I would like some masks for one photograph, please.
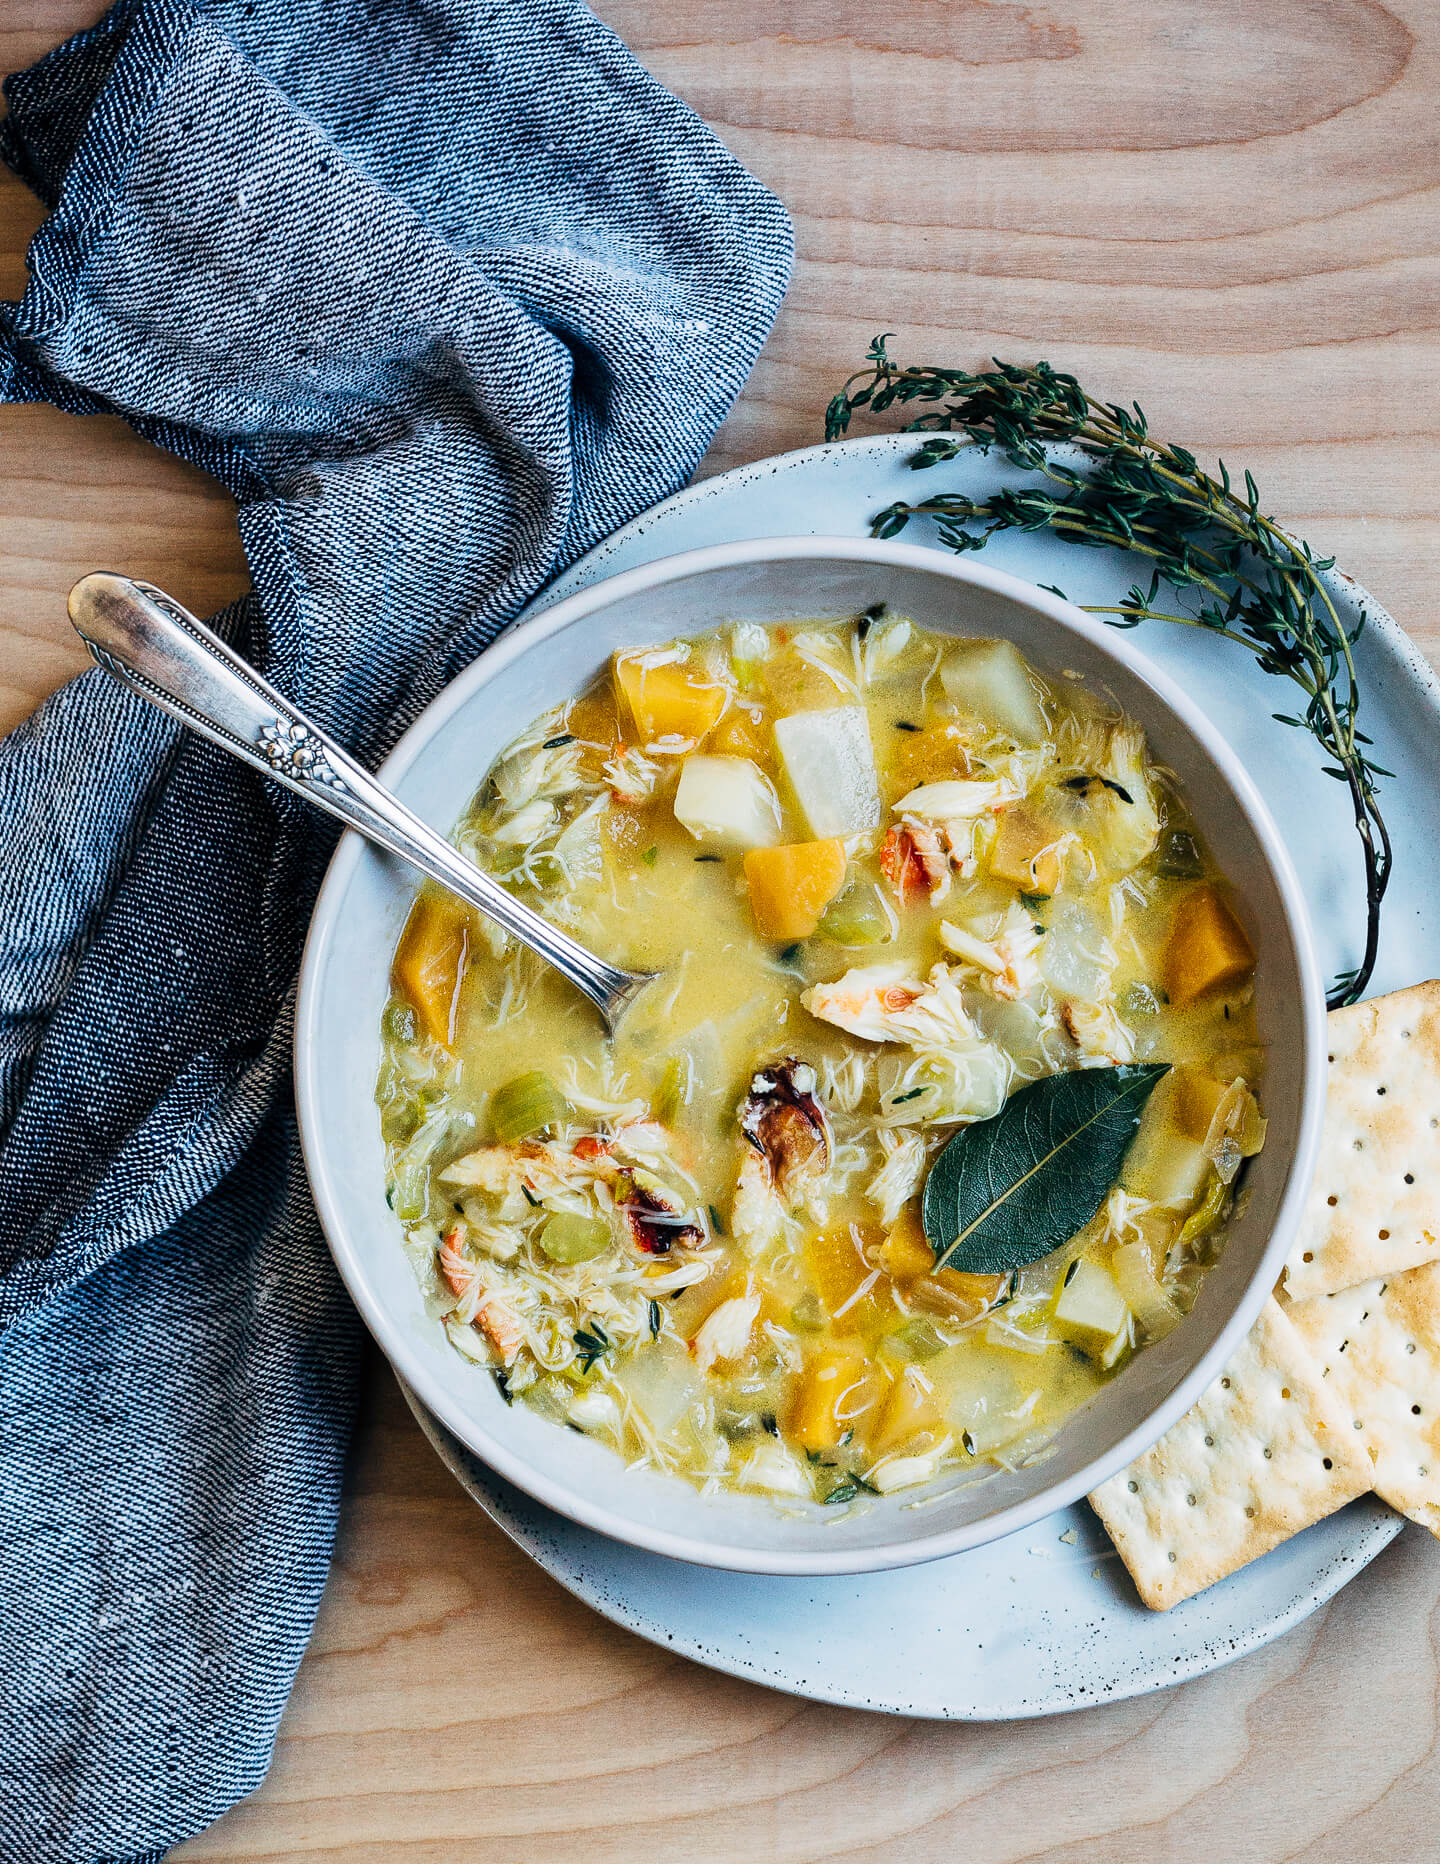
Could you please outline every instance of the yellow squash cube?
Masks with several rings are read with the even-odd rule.
[[[1184,1008],[1212,990],[1241,982],[1254,968],[1255,954],[1249,939],[1229,905],[1213,887],[1205,885],[1188,894],[1179,904],[1164,955],[1164,984],[1172,1004]]]
[[[942,1419],[935,1389],[930,1379],[918,1365],[906,1366],[886,1393],[880,1405],[874,1426],[869,1435],[869,1447],[877,1454],[895,1449],[911,1441],[923,1431],[939,1435]]]
[[[798,1379],[785,1422],[787,1436],[805,1450],[821,1451],[835,1448],[848,1431],[860,1432],[864,1423],[873,1412],[879,1395],[879,1376],[869,1364],[864,1349],[858,1342],[843,1341],[820,1348],[808,1361]]]
[[[657,665],[645,665],[646,655],[617,655],[614,661],[615,681],[642,744],[672,738],[696,744],[714,728],[726,709],[728,690],[685,661],[672,661]]]
[[[449,897],[424,893],[415,901],[395,954],[392,971],[392,985],[413,1007],[427,1033],[437,1042],[448,1047],[453,1044],[460,992],[469,948],[470,924],[467,908]]]
[[[930,1273],[934,1265],[934,1252],[925,1236],[917,1205],[912,1201],[902,1211],[878,1253],[879,1264],[895,1281],[908,1282]]]
[[[819,841],[752,850],[744,855],[744,868],[755,926],[762,938],[788,942],[813,935],[823,912],[844,884],[847,858],[842,839],[833,838]]]

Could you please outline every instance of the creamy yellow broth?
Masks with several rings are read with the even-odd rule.
[[[1045,681],[1003,644],[952,642],[878,610],[854,622],[737,628],[627,656],[581,697],[538,720],[495,763],[455,837],[467,854],[600,953],[662,975],[608,1043],[590,1007],[527,952],[447,899],[422,893],[398,949],[378,1092],[395,1210],[426,1294],[458,1351],[495,1375],[504,1393],[608,1443],[629,1461],[794,1504],[842,1504],[1042,1456],[1057,1426],[1140,1348],[1179,1322],[1220,1249],[1243,1162],[1263,1141],[1249,949],[1223,882],[1168,774],[1151,765],[1140,728],[1072,680]],[[1010,1276],[937,1271],[918,1217],[924,1174],[947,1139],[1041,1075],[1148,1060],[1176,1064],[1153,1095],[1119,1181],[1092,1221],[1062,1247]]]

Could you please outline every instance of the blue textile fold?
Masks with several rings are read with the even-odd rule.
[[[686,481],[743,381],[783,295],[792,249],[784,210],[573,0],[125,0],[99,24],[7,84],[0,152],[51,209],[32,246],[24,298],[0,309],[0,396],[121,414],[144,436],[215,475],[235,497],[254,591],[216,623],[279,685],[370,763],[548,579],[611,529]],[[302,804],[175,728],[95,672],[73,682],[0,746],[0,1859],[139,1863],[200,1829],[261,1780],[328,1569],[360,1342],[307,1199],[288,1088],[292,994],[307,914],[334,835]]]

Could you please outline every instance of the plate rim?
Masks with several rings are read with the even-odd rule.
[[[937,1708],[861,1695],[838,1684],[821,1684],[808,1677],[803,1683],[759,1661],[746,1661],[665,1626],[659,1619],[626,1607],[620,1595],[586,1584],[584,1574],[547,1555],[542,1542],[465,1468],[466,1461],[482,1462],[431,1415],[393,1365],[391,1371],[421,1432],[455,1482],[508,1539],[568,1593],[603,1618],[664,1651],[680,1655],[708,1669],[793,1696],[856,1710],[929,1721],[1001,1724],[1081,1712],[1139,1698],[1209,1675],[1263,1648],[1297,1626],[1331,1600],[1380,1555],[1409,1524],[1395,1510],[1372,1518],[1358,1547],[1337,1554],[1283,1611],[1254,1625],[1246,1636],[1224,1638],[1217,1652],[1215,1639],[1203,1641],[1187,1661],[1173,1661],[1168,1673],[1143,1677],[1131,1686],[1123,1682],[1090,1698],[1059,1693],[1035,1700],[1017,1700],[1003,1708],[958,1704]],[[883,1580],[887,1571],[821,1577],[817,1580]],[[746,1582],[765,1584],[786,1576],[745,1573]],[[1348,1504],[1346,1512],[1369,1501],[1380,1508],[1387,1506],[1371,1495]],[[517,1489],[522,1506],[544,1507]],[[593,1529],[579,1529],[605,1544],[611,1544]],[[693,1566],[694,1577],[701,1581],[709,1569]],[[946,1556],[957,1561],[969,1556],[964,1552]],[[560,1517],[570,1529],[578,1525]]]

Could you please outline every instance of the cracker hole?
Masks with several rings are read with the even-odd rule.
[[[1131,1480],[1126,1484],[1130,1493],[1138,1493],[1138,1482]]]
[[[1187,1495],[1187,1504],[1192,1507],[1197,1505],[1197,1497],[1193,1492]]]
[[[1282,1399],[1289,1400],[1291,1396],[1290,1388],[1282,1387],[1281,1394]]]
[[[1408,1185],[1413,1185],[1415,1181],[1413,1174],[1407,1173],[1404,1176],[1404,1182]]]
[[[1414,1354],[1417,1350],[1414,1343],[1407,1343],[1405,1348],[1406,1354]]]
[[[1327,1203],[1330,1207],[1334,1207],[1338,1205],[1338,1196],[1332,1193],[1327,1199]]]
[[[1253,1505],[1247,1505],[1245,1509],[1246,1517],[1253,1519],[1257,1511]]]
[[[1421,1406],[1417,1404],[1412,1404],[1411,1408],[1412,1414],[1417,1416],[1421,1415]]]
[[[1263,1455],[1266,1460],[1273,1460],[1273,1450],[1268,1446],[1263,1449]]]
[[[1357,1137],[1353,1141],[1353,1149],[1358,1152],[1363,1150],[1363,1140]]]
[[[1382,1097],[1386,1094],[1387,1090],[1385,1086],[1383,1084],[1377,1088],[1377,1095]]]
[[[1223,1389],[1230,1389],[1231,1385],[1231,1381],[1229,1376],[1222,1377],[1220,1382]]]
[[[1364,1425],[1362,1420],[1354,1420],[1354,1424],[1353,1426],[1356,1431],[1363,1431]]]
[[[1215,1440],[1214,1440],[1213,1436],[1207,1435],[1204,1440],[1205,1445],[1207,1448],[1214,1447]]]
[[[1173,1550],[1168,1553],[1168,1559],[1170,1563],[1177,1563],[1177,1555]]]
[[[1302,1254],[1302,1261],[1307,1264],[1313,1262],[1314,1258],[1313,1252],[1307,1251]]]
[[[1327,1457],[1322,1459],[1323,1463],[1323,1467],[1327,1470],[1333,1469],[1333,1460]]]
[[[1379,1240],[1388,1240],[1390,1236],[1390,1230],[1382,1228],[1378,1233]]]

